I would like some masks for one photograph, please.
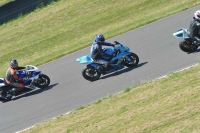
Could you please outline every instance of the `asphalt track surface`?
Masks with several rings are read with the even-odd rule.
[[[126,68],[111,74],[102,76],[98,81],[90,82],[84,79],[81,74],[81,71],[86,65],[79,64],[74,60],[84,55],[88,55],[90,50],[89,47],[56,60],[38,67],[51,78],[51,85],[45,90],[36,90],[27,94],[18,97],[14,97],[12,101],[4,103],[0,103],[0,133],[9,133],[18,131],[29,127],[37,123],[68,112],[77,108],[94,102],[108,95],[117,93],[122,91],[126,88],[136,84],[152,80],[170,73],[197,63],[199,60],[200,56],[199,52],[188,54],[181,51],[178,46],[180,39],[176,39],[172,34],[180,28],[188,28],[190,21],[193,16],[194,11],[200,9],[200,6],[198,6],[168,17],[147,25],[112,38],[106,41],[114,42],[112,41],[116,40],[123,43],[130,47],[131,50],[139,56],[140,60],[138,67],[134,68],[135,69]],[[93,41],[93,37],[91,37],[91,42]]]

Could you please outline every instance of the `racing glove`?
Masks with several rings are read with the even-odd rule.
[[[114,41],[115,44],[121,44],[117,41]]]

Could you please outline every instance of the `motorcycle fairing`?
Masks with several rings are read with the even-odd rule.
[[[18,69],[17,74],[19,78],[24,78],[26,75],[26,71],[24,70],[19,70]]]
[[[108,54],[112,55],[114,53],[114,49],[112,48],[104,48],[103,53],[104,51],[107,55]]]
[[[33,70],[31,75],[30,78],[33,77],[34,77],[40,74],[42,72],[36,72],[34,71],[33,73]]]
[[[127,60],[130,62],[131,60],[128,55],[132,53],[131,52],[127,52],[126,56],[127,54],[126,59]]]
[[[41,72],[42,71],[35,72],[37,71],[27,70],[28,71],[23,70],[19,70],[17,74],[19,78],[23,78],[27,76],[27,73],[29,73],[28,76],[30,78],[34,77],[40,74]]]
[[[87,67],[88,68],[98,68],[96,67],[100,64],[94,63],[90,63],[92,64],[88,64]]]
[[[5,86],[6,86],[4,82],[4,79],[2,78],[0,78],[0,87]]]
[[[189,34],[188,36],[189,32],[187,29],[182,28],[180,29],[176,32],[172,34],[177,38],[189,38]]]
[[[93,60],[90,56],[86,55],[87,56],[83,56],[75,60],[81,64],[89,64],[93,62]]]
[[[116,45],[115,48],[116,50],[120,50],[119,51],[124,53],[125,52],[131,51],[130,50],[130,48],[126,46],[121,43],[119,44],[121,45]]]
[[[28,78],[28,79],[22,82],[26,85],[29,84],[36,78],[37,79],[39,75],[40,73],[41,75],[41,73],[40,69],[36,67],[31,65],[27,65],[26,68],[26,70],[18,70],[17,74],[19,78],[29,77]]]

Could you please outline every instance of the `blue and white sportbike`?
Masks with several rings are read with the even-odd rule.
[[[200,45],[199,43],[198,45],[198,42],[196,38],[194,38],[190,37],[190,34],[188,30],[183,28],[180,29],[174,33],[173,32],[173,36],[177,37],[175,38],[181,38],[185,40],[180,41],[179,46],[182,51],[187,52],[195,52]]]
[[[50,85],[50,79],[47,75],[43,74],[39,68],[35,66],[29,65],[25,65],[26,68],[22,70],[18,70],[17,74],[19,78],[23,78],[23,82],[25,86],[25,87],[19,95],[19,93],[15,93],[15,90],[18,88],[11,88],[11,87],[6,85],[4,79],[2,78],[0,78],[0,91],[5,90],[6,90],[5,100],[12,100],[10,99],[14,96],[20,95],[29,91],[33,90],[37,87],[40,88],[44,88]]]
[[[82,71],[82,75],[86,80],[93,81],[98,80],[101,75],[102,74],[106,74],[122,69],[126,66],[127,67],[136,67],[139,62],[139,58],[135,53],[131,52],[129,47],[128,47],[123,44],[116,41],[114,42],[116,47],[112,48],[104,48],[104,52],[111,55],[115,54],[115,56],[109,61],[110,63],[109,67],[105,68],[106,67],[101,65],[103,64],[96,63],[93,60],[90,56],[83,56],[77,59],[76,61],[82,64],[87,64],[86,69],[85,67]],[[102,67],[106,70],[102,73],[102,71],[100,70]]]

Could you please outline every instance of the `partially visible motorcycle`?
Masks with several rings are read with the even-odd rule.
[[[126,46],[122,43],[115,41],[115,47],[113,48],[104,48],[104,52],[111,55],[116,54],[116,56],[112,58],[109,62],[111,67],[109,67],[105,68],[105,72],[103,73],[101,72],[103,71],[99,70],[103,68],[102,64],[97,63],[89,56],[83,56],[75,60],[81,64],[87,64],[86,69],[85,67],[82,71],[82,75],[86,80],[93,81],[98,80],[102,73],[103,75],[106,74],[125,68],[124,67],[124,66],[129,67],[133,67],[137,66],[139,62],[139,58],[135,53],[131,52],[129,47]]]
[[[15,96],[23,94],[35,89],[36,89],[36,87],[43,89],[43,88],[48,87],[50,83],[50,79],[47,75],[43,74],[39,68],[35,66],[31,65],[26,65],[25,68],[26,69],[20,70],[19,69],[17,74],[19,78],[22,78],[26,80],[23,80],[23,84],[24,82],[25,87],[21,93],[14,93],[16,92],[12,90],[16,90],[18,88],[11,88],[10,86],[6,85],[4,79],[2,78],[0,78],[0,92],[4,90],[6,90],[6,94],[4,100],[8,101],[12,99],[13,96]]]
[[[182,51],[187,52],[195,52],[200,45],[199,43],[198,45],[198,42],[196,38],[192,38],[189,36],[190,34],[188,30],[183,28],[180,29],[174,33],[173,32],[173,36],[177,37],[175,38],[181,38],[185,40],[180,41],[179,46]]]

